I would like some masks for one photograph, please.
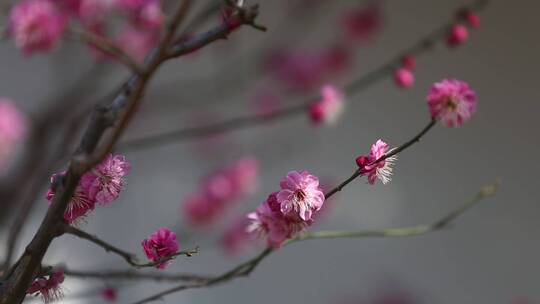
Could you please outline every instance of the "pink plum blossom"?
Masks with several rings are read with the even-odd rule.
[[[23,113],[19,111],[13,102],[9,98],[0,97],[0,170],[5,167],[6,162],[13,154],[18,143],[19,143],[25,139],[27,132],[27,118]]]
[[[280,204],[277,197],[278,192],[274,192],[258,207],[256,211],[248,214],[247,217],[250,223],[247,227],[247,232],[258,238],[266,237],[268,246],[275,248],[279,248],[286,240],[294,237],[312,223],[312,219],[306,220],[302,219],[298,215],[293,213],[287,214],[282,213]]]
[[[392,151],[387,143],[380,139],[375,142],[377,143],[372,145],[370,155],[365,155],[359,156],[356,160],[356,162],[359,167],[361,171],[361,175],[367,175],[368,179],[368,183],[372,185],[375,183],[377,178],[380,179],[383,184],[385,184],[391,181],[391,176],[393,173],[393,167],[394,163],[397,159],[396,156],[389,157],[382,161],[376,162],[388,153]]]
[[[321,100],[311,105],[309,114],[312,121],[316,124],[318,124],[322,122],[331,124],[337,121],[343,112],[344,102],[344,94],[335,87],[331,85],[324,85],[321,90]]]
[[[40,295],[44,303],[50,303],[58,300],[63,297],[63,293],[60,286],[64,280],[64,270],[58,270],[49,275],[48,278],[42,277],[36,278],[28,289],[26,294]]]
[[[409,88],[413,86],[415,79],[414,74],[408,69],[404,68],[400,68],[395,71],[394,76],[394,80],[397,86],[403,88]]]
[[[114,302],[116,301],[118,297],[117,292],[114,288],[108,287],[102,290],[101,294],[104,300],[108,302]]]
[[[211,223],[216,219],[223,207],[220,201],[212,199],[203,193],[194,193],[185,198],[182,205],[183,213],[190,223],[195,225],[202,226],[207,225]]]
[[[447,45],[450,47],[454,47],[459,45],[465,42],[468,38],[468,31],[466,27],[460,24],[456,25],[454,25],[450,30],[447,37]]]
[[[83,186],[79,183],[75,190],[75,192],[69,202],[65,212],[64,213],[64,219],[66,223],[71,224],[76,224],[80,222],[88,213],[95,209],[95,199],[91,197],[88,191],[88,188]],[[55,174],[51,177],[51,186],[46,194],[46,198],[49,202],[49,204],[52,204],[55,194],[54,185],[56,179],[61,177],[65,175],[65,171],[61,173]]]
[[[458,20],[461,20],[467,23],[468,26],[472,28],[478,28],[480,25],[480,18],[474,11],[464,8],[466,9],[462,9],[458,10],[457,15]]]
[[[10,12],[9,21],[9,32],[14,38],[16,46],[25,55],[30,55],[37,51],[49,51],[55,46],[60,39],[66,23],[65,18],[49,0],[25,0],[14,6]]]
[[[306,171],[291,171],[281,180],[280,185],[281,190],[276,195],[282,213],[289,216],[292,214],[298,215],[302,220],[307,221],[311,219],[313,213],[321,209],[325,199],[324,194],[319,187],[319,181],[317,177]]]
[[[167,228],[162,227],[157,230],[141,243],[144,252],[148,259],[154,262],[160,261],[165,258],[169,257],[174,254],[179,250],[179,246],[177,240],[176,234]],[[163,262],[156,266],[157,268],[162,269],[166,268],[169,263],[167,262]]]
[[[476,112],[477,100],[475,92],[471,89],[467,83],[463,81],[455,79],[445,79],[440,82],[434,84],[431,88],[427,97],[427,101],[432,118],[441,120],[442,124],[447,127],[456,127],[471,119],[472,115]]]
[[[104,160],[89,172],[82,177],[81,181],[81,185],[87,189],[90,197],[100,204],[105,205],[117,199],[125,186],[125,178],[130,170],[130,165],[123,155],[115,155],[109,154]]]
[[[142,9],[148,2],[153,0],[117,0],[117,5],[118,5],[120,9],[131,11],[136,11]]]

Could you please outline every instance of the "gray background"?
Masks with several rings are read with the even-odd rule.
[[[339,205],[312,229],[353,229],[395,227],[429,222],[459,205],[484,185],[501,176],[503,185],[499,193],[459,219],[451,230],[413,238],[353,240],[321,240],[296,244],[283,249],[267,258],[249,279],[242,279],[210,289],[188,291],[165,298],[165,303],[335,303],[343,299],[370,299],[374,294],[404,290],[412,294],[419,303],[508,303],[522,296],[540,302],[539,276],[538,205],[540,197],[537,156],[540,151],[538,115],[540,111],[538,77],[540,51],[538,1],[519,1],[496,0],[481,14],[482,27],[472,32],[470,42],[454,51],[441,47],[418,59],[417,83],[410,91],[397,90],[389,78],[349,98],[350,103],[341,121],[333,128],[312,129],[304,117],[229,134],[201,153],[202,142],[184,142],[126,154],[133,167],[127,188],[117,202],[94,213],[83,228],[142,256],[139,242],[158,227],[167,226],[177,229],[183,248],[201,245],[201,253],[190,259],[179,258],[168,270],[217,274],[251,255],[228,258],[218,249],[214,250],[216,232],[195,233],[186,241],[187,229],[178,207],[178,202],[195,188],[198,178],[213,169],[243,155],[256,155],[261,161],[261,182],[256,194],[230,214],[224,215],[223,223],[248,210],[255,208],[289,169],[304,169],[336,181],[344,179],[354,170],[354,159],[379,137],[397,146],[418,131],[428,119],[425,95],[431,83],[446,77],[468,80],[479,96],[478,113],[471,122],[458,129],[448,129],[438,126],[419,144],[400,155],[392,184],[372,186],[358,180],[337,196]],[[289,1],[263,1],[260,21],[271,29],[264,35],[248,29],[231,39],[164,68],[149,89],[145,103],[126,136],[132,138],[185,126],[194,120],[192,115],[212,106],[215,117],[230,117],[252,110],[249,98],[265,79],[257,73],[253,55],[277,42],[294,47],[313,47],[328,43],[338,12],[352,2],[331,1],[313,19],[299,19],[281,27]],[[0,50],[0,94],[14,99],[27,111],[38,114],[46,105],[42,102],[57,94],[92,64],[83,49],[71,43],[49,56],[36,56],[23,60],[10,42],[4,42]],[[386,25],[373,44],[357,49],[353,72],[337,83],[371,70],[448,19],[460,1],[390,0],[385,3]],[[54,242],[46,257],[48,264],[64,263],[75,269],[123,269],[123,261],[85,242],[64,236]],[[128,303],[169,286],[153,284],[129,285],[120,291],[120,303]],[[99,92],[73,101],[74,106],[99,96],[123,78],[124,70],[117,68],[101,80],[103,85]],[[99,282],[68,279],[65,284],[69,295],[104,286]],[[24,234],[26,244],[47,209],[42,198]],[[100,303],[100,297],[65,303]]]

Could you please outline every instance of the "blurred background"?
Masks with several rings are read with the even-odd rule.
[[[380,137],[396,147],[417,133],[430,120],[424,97],[432,83],[448,77],[466,80],[478,94],[478,113],[461,128],[450,129],[437,125],[421,142],[400,155],[391,184],[370,186],[360,179],[335,196],[328,209],[310,229],[368,229],[407,226],[431,222],[460,205],[480,188],[500,177],[503,183],[500,191],[460,218],[450,230],[409,238],[316,240],[290,245],[271,255],[248,277],[211,288],[190,290],[166,297],[163,303],[370,303],[387,304],[410,303],[540,303],[538,283],[540,246],[536,241],[540,227],[538,223],[540,188],[536,155],[540,154],[538,70],[540,66],[538,0],[492,0],[480,14],[481,26],[471,31],[468,42],[450,50],[441,40],[429,52],[417,57],[414,86],[408,89],[397,88],[391,75],[348,97],[345,113],[335,125],[314,127],[304,115],[204,138],[168,142],[122,151],[133,166],[127,186],[117,202],[93,212],[81,228],[144,258],[139,242],[162,225],[177,231],[182,249],[200,246],[200,253],[192,258],[179,258],[165,271],[210,274],[220,273],[256,254],[263,245],[231,254],[223,250],[219,242],[229,226],[240,216],[254,209],[279,185],[279,181],[289,170],[309,170],[329,186],[343,180],[355,170],[355,159]],[[123,141],[263,111],[295,105],[318,94],[319,79],[307,84],[279,68],[292,52],[305,59],[330,51],[337,62],[324,81],[341,87],[384,64],[429,33],[448,22],[459,7],[469,1],[387,0],[382,2],[299,0],[293,1],[261,1],[259,22],[270,29],[265,34],[246,27],[224,40],[166,65],[152,82],[140,108]],[[0,49],[0,95],[9,97],[31,117],[38,117],[63,97],[72,99],[62,109],[84,114],[79,121],[84,127],[89,116],[85,109],[106,98],[129,75],[125,68],[112,62],[96,63],[82,45],[69,41],[50,54],[23,58],[8,39]],[[218,217],[213,224],[199,229],[188,222],[181,206],[205,176],[247,155],[257,158],[260,172],[256,191]],[[67,236],[55,240],[45,258],[46,264],[64,264],[79,270],[107,270],[128,268],[120,258],[84,241]],[[66,277],[64,303],[103,303],[99,291],[106,286],[118,289],[118,303],[130,303],[173,285],[161,283],[106,282]],[[342,22],[347,13],[375,7],[365,33],[358,36],[344,55],[335,46],[345,33]],[[39,187],[40,194],[22,234],[16,254],[20,254],[36,230],[47,209],[47,177]],[[13,209],[1,207],[3,215],[0,239],[5,244]],[[217,15],[198,26],[198,31],[210,28],[219,21]],[[191,17],[208,5],[206,1],[197,1]],[[67,118],[63,113],[51,119],[60,124]],[[65,169],[65,161],[59,161],[54,172]],[[26,181],[16,186],[23,190],[32,186]],[[59,141],[53,132],[46,137],[51,142]]]

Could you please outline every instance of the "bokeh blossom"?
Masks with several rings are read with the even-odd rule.
[[[137,28],[129,25],[124,28],[116,39],[116,43],[123,48],[124,51],[131,56],[137,61],[142,62],[147,54],[149,53],[159,40],[159,35],[152,31],[148,31]]]
[[[415,80],[414,75],[409,69],[403,68],[398,68],[394,73],[394,80],[397,86],[403,88],[409,88],[413,86]]]
[[[198,188],[195,192],[186,197],[182,206],[185,215],[190,222],[196,225],[206,225],[211,223],[217,219],[227,208],[252,193],[257,185],[258,175],[258,163],[256,159],[250,156],[241,158],[232,164],[215,171],[202,179]]]
[[[167,228],[162,227],[157,230],[141,243],[144,252],[148,259],[154,262],[156,262],[168,257],[174,254],[179,250],[179,246],[177,240],[176,234]],[[156,267],[160,269],[165,269],[168,265],[169,261],[158,264]]]
[[[459,45],[464,43],[468,38],[469,35],[466,27],[460,24],[457,24],[452,27],[447,35],[447,45],[450,47],[455,47]]]
[[[55,46],[60,39],[66,23],[65,16],[55,7],[51,1],[45,0],[25,0],[14,6],[10,12],[9,21],[9,33],[14,38],[16,46],[25,55],[30,55],[35,52],[40,51],[49,51]]]
[[[23,113],[19,111],[13,102],[9,98],[0,97],[0,171],[4,168],[8,160],[12,157],[17,145],[25,139],[27,132],[27,118]]]
[[[101,294],[104,300],[108,302],[114,302],[118,299],[118,295],[116,289],[109,287],[107,287],[102,290]]]
[[[361,6],[348,11],[347,12],[343,19],[343,23],[346,33],[346,37],[349,41],[366,42],[370,41],[377,32],[382,26],[382,14],[381,1],[375,0],[365,6],[362,2]]]
[[[344,104],[344,94],[335,87],[331,85],[324,85],[321,90],[321,99],[317,102],[311,105],[309,112],[311,120],[316,124],[318,124],[322,122],[326,123],[331,124],[337,121],[343,112]]]
[[[380,179],[383,184],[385,184],[391,181],[391,177],[393,173],[393,166],[398,157],[394,156],[389,157],[382,161],[377,162],[380,158],[386,155],[393,150],[389,149],[389,145],[380,139],[375,142],[371,148],[370,154],[357,157],[356,162],[359,167],[361,171],[361,175],[367,175],[368,179],[368,183],[372,185],[376,182],[377,178]]]
[[[44,303],[50,303],[59,300],[63,297],[63,293],[60,286],[64,280],[64,274],[63,270],[57,270],[49,275],[48,277],[42,277],[36,278],[28,289],[26,294],[33,294],[31,295],[41,296]]]
[[[427,101],[432,118],[439,119],[444,126],[449,127],[456,127],[471,119],[472,115],[476,112],[477,100],[475,93],[466,82],[455,79],[445,79],[440,82],[434,84],[431,88],[427,97]]]

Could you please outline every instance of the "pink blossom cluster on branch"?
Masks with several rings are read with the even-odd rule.
[[[69,224],[77,223],[95,208],[96,204],[102,205],[106,205],[116,200],[125,186],[125,178],[131,168],[125,157],[121,155],[114,155],[110,154],[99,164],[89,172],[83,175],[67,208],[64,214],[64,220]],[[66,174],[62,172],[51,177],[51,186],[48,191],[46,197],[50,204],[55,196],[55,185],[58,179]]]
[[[143,250],[148,259],[152,261],[157,262],[164,258],[168,257],[176,253],[179,249],[179,247],[176,234],[169,229],[162,227],[157,230],[146,239],[142,241]],[[161,262],[156,267],[160,269],[166,268],[169,264],[169,262]]]
[[[36,278],[27,291],[28,294],[41,296],[44,303],[50,303],[58,300],[63,297],[63,292],[61,286],[65,278],[63,270],[59,269],[46,276]]]

